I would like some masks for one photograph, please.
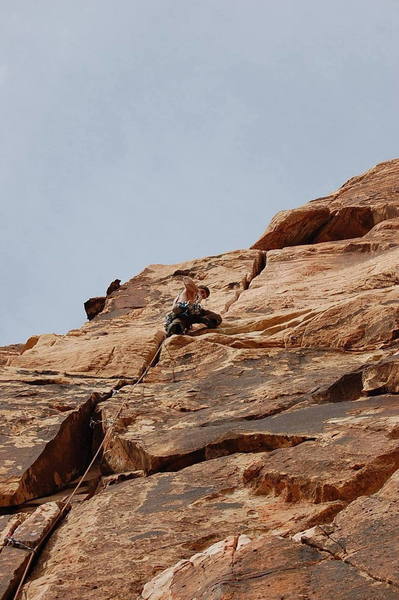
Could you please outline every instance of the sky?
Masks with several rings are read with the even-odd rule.
[[[399,0],[300,0],[0,0],[0,345],[23,342],[32,334],[64,333],[85,323],[84,300],[103,294],[112,279],[128,280],[150,263],[173,263],[250,246],[261,234],[274,214],[336,190],[344,181],[382,161],[398,157],[399,123],[398,116]]]

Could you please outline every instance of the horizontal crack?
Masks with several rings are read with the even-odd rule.
[[[161,455],[149,452],[141,439],[127,439],[123,437],[114,437],[111,445],[104,452],[104,465],[110,472],[119,473],[118,465],[123,464],[123,471],[142,470],[147,475],[165,472],[176,472],[202,462],[223,456],[229,456],[236,453],[254,453],[267,452],[286,447],[296,446],[304,442],[315,441],[314,436],[265,433],[258,431],[233,431],[225,433],[221,436],[189,452],[182,450],[169,455]],[[186,433],[190,438],[190,431]]]

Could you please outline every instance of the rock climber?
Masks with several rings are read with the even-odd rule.
[[[201,301],[209,297],[210,293],[209,288],[203,285],[197,285],[190,277],[186,276],[183,279],[184,288],[175,299],[172,307],[172,311],[166,316],[165,323],[165,329],[168,337],[174,334],[184,334],[189,331],[194,323],[202,323],[208,328],[215,328],[219,326],[222,321],[221,316],[211,311],[201,308]]]

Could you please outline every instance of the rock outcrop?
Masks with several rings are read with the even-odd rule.
[[[87,316],[88,320],[91,320],[103,311],[104,309],[107,297],[111,295],[113,292],[117,291],[120,287],[121,280],[115,278],[108,287],[106,292],[106,296],[96,297],[91,298],[87,300],[84,304],[85,311]]]
[[[335,193],[292,211],[280,212],[254,247],[170,266],[152,265],[110,293],[89,323],[64,335],[37,335],[25,345],[3,350],[5,366],[0,369],[2,412],[0,487],[0,567],[12,573],[0,590],[0,598],[9,598],[27,561],[26,550],[6,544],[7,532],[24,526],[24,539],[33,539],[36,521],[51,513],[94,454],[101,447],[86,493],[76,496],[67,519],[41,528],[41,552],[23,587],[24,600],[88,599],[185,600],[313,599],[362,600],[399,599],[399,583],[395,567],[399,444],[399,159],[381,164],[348,182]],[[223,315],[223,324],[214,331],[197,325],[191,334],[165,338],[162,321],[186,274],[212,289],[205,306]]]
[[[19,355],[21,352],[24,346],[23,344],[15,344],[7,346],[1,347],[0,348],[0,366],[7,365],[11,358],[12,358]]]
[[[65,377],[58,373],[29,371],[12,368],[0,368],[0,412],[1,416],[0,435],[0,507],[18,505],[31,499],[50,494],[64,487],[78,475],[89,461],[91,457],[93,430],[90,426],[90,421],[96,404],[111,395],[113,382],[80,378]]]
[[[314,200],[303,207],[289,211],[282,211],[276,215],[262,236],[252,247],[267,250],[282,248],[286,246],[293,246],[354,238],[363,236],[377,224],[399,216],[398,160],[394,160],[379,164],[362,175],[352,178],[334,193],[329,196]]]

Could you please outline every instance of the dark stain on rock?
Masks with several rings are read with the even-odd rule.
[[[165,534],[165,531],[161,530],[151,530],[144,533],[133,536],[129,538],[130,541],[134,541],[144,539],[152,538],[161,536]]]
[[[213,492],[213,487],[195,487],[181,493],[171,493],[172,485],[175,481],[174,476],[164,475],[159,478],[154,487],[149,493],[146,499],[138,511],[145,514],[151,514],[171,510],[175,510],[179,506],[183,506],[188,505],[197,500]]]
[[[212,507],[223,510],[228,509],[239,509],[243,507],[243,503],[227,502],[219,502],[217,503],[212,505]]]

